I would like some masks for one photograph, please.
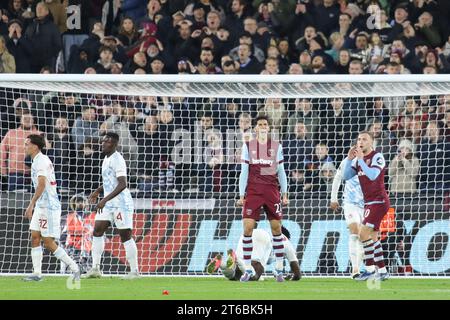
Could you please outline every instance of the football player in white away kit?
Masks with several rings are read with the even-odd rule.
[[[264,272],[266,266],[270,264],[274,261],[272,237],[266,230],[260,229],[254,229],[252,234],[253,248],[251,262],[254,272],[254,276],[250,278],[250,281],[258,281]],[[222,259],[222,255],[218,254],[209,264],[206,271],[211,274],[220,269],[222,273],[227,279],[232,280],[239,281],[241,276],[246,270],[243,258],[243,236],[241,236],[235,253],[231,248],[227,251],[228,255],[226,261]],[[298,281],[301,277],[299,264],[295,250],[289,240],[290,236],[288,230],[282,227],[284,249],[284,253],[290,264],[291,270],[293,274],[286,275],[285,280]]]
[[[352,279],[356,278],[361,273],[359,269],[363,261],[363,257],[364,251],[359,236],[360,227],[363,219],[364,211],[364,199],[358,177],[354,176],[353,178],[346,181],[343,194],[343,210],[345,219],[350,232],[349,243],[349,253],[352,266]],[[333,182],[332,188],[330,208],[335,211],[339,208],[338,193],[343,180],[343,169],[345,166],[347,160],[344,159],[336,172]]]
[[[102,166],[102,174],[103,184],[88,197],[91,204],[95,203],[101,192],[104,192],[104,198],[98,202],[96,209],[97,213],[95,217],[95,222],[92,245],[92,269],[82,278],[97,278],[101,277],[100,263],[104,248],[104,233],[112,223],[118,228],[120,237],[126,252],[126,258],[130,267],[130,272],[122,279],[127,279],[131,280],[139,277],[137,254],[137,247],[132,235],[134,204],[129,190],[127,187],[127,172],[125,160],[121,154],[116,150],[119,142],[119,136],[115,133],[109,132],[104,135],[102,142],[102,150],[105,155]]]
[[[72,281],[80,281],[80,270],[78,265],[69,257],[64,249],[58,246],[54,239],[58,240],[60,236],[61,204],[57,193],[55,176],[53,164],[49,158],[41,152],[45,145],[45,138],[39,135],[34,134],[28,136],[25,142],[25,153],[32,157],[31,176],[33,185],[35,189],[35,193],[26,211],[25,216],[31,220],[30,226],[31,236],[31,253],[33,268],[33,273],[22,280],[29,281],[42,281],[41,273],[43,253],[41,245],[41,240],[46,248],[59,260],[68,265],[73,274],[71,276]]]

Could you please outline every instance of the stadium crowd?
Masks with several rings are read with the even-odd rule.
[[[282,0],[44,0],[8,0],[0,3],[0,72],[13,73],[33,72],[125,74],[197,73],[202,74],[286,74],[294,74],[425,73],[448,73],[450,69],[450,4],[444,0]]]
[[[328,196],[336,169],[358,131],[369,130],[374,136],[377,149],[383,152],[388,162],[387,182],[392,194],[448,193],[450,185],[450,95],[385,98],[281,99],[205,99],[174,97],[165,98],[150,96],[133,97],[16,90],[0,92],[1,122],[1,164],[2,190],[29,189],[29,159],[24,158],[23,141],[30,132],[44,132],[48,142],[47,152],[53,160],[60,190],[89,193],[100,181],[101,156],[98,141],[107,130],[120,132],[121,150],[129,163],[131,187],[142,192],[166,191],[235,192],[238,184],[240,147],[226,148],[226,131],[234,129],[240,142],[249,138],[253,119],[261,112],[269,115],[273,128],[280,132],[287,165],[290,193]],[[415,0],[411,1],[291,1],[200,0],[196,1],[116,0],[47,0],[43,2],[12,0],[3,5],[0,23],[0,71],[5,72],[148,74],[173,73],[226,74],[407,73],[445,73],[450,71],[450,37],[449,4],[445,1]],[[202,135],[193,138],[205,159],[188,163],[174,163],[170,156],[181,139],[172,137],[178,129]]]

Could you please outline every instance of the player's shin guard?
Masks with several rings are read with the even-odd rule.
[[[385,267],[383,253],[382,247],[380,242],[378,241],[377,240],[374,244],[374,262],[377,267],[378,268],[380,273],[385,273],[387,272]]]
[[[43,248],[40,246],[31,249],[31,253],[33,268],[33,273],[36,275],[41,276],[42,270]]]
[[[245,267],[246,270],[252,270],[251,262],[251,258],[253,249],[252,236],[245,236],[244,234],[243,238],[242,243],[243,241],[243,260]]]
[[[136,244],[133,238],[123,243],[126,253],[126,258],[130,266],[130,271],[138,273],[137,249],[137,248]]]
[[[104,249],[104,240],[103,236],[99,237],[93,237],[92,246],[92,256],[93,268],[97,268],[100,269],[100,265],[101,259]]]
[[[367,272],[373,272],[375,271],[374,252],[374,243],[372,239],[370,239],[363,242],[364,252],[364,261],[366,268]]]
[[[62,261],[67,265],[68,265],[71,271],[73,272],[77,272],[79,271],[79,267],[78,266],[73,259],[68,256],[65,250],[60,247],[58,247],[53,254],[57,259]]]
[[[284,246],[283,241],[283,235],[281,234],[279,235],[273,235],[273,250],[275,257],[276,261],[276,265],[275,269],[278,271],[282,271],[283,269]]]
[[[360,264],[361,264],[361,260],[360,258],[361,256],[359,251],[360,243],[358,235],[355,234],[351,234],[349,238],[349,253],[352,266],[352,274],[359,272]]]

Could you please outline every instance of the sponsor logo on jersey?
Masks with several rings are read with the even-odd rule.
[[[247,209],[246,212],[247,215],[251,215],[252,213],[252,209]]]
[[[252,159],[252,164],[256,164],[271,165],[273,164],[273,160],[259,159]]]
[[[383,159],[382,158],[378,158],[376,162],[378,163],[376,164],[383,165]]]

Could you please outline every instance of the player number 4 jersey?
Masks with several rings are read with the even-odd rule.
[[[118,184],[118,180],[117,178],[122,176],[127,177],[127,170],[125,161],[123,157],[119,152],[115,152],[109,157],[105,157],[102,164],[102,174],[104,193],[105,198],[109,194],[116,188]],[[114,198],[107,202],[105,206],[106,209],[115,209],[120,208],[124,211],[133,211],[133,202],[130,191],[126,188]]]

